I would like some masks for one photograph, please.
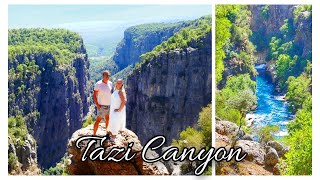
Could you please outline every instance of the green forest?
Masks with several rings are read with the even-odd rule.
[[[301,5],[294,8],[292,19],[285,19],[281,27],[276,31],[265,35],[266,30],[264,26],[254,32],[250,29],[250,21],[249,17],[252,16],[249,6],[241,5],[217,5],[216,8],[216,73],[216,117],[233,122],[239,125],[245,125],[245,115],[256,105],[255,86],[255,77],[257,73],[254,68],[255,62],[255,53],[265,49],[269,50],[267,57],[267,63],[273,63],[275,68],[276,76],[276,82],[273,83],[281,90],[279,91],[286,94],[285,98],[289,103],[289,109],[295,116],[287,126],[288,130],[288,136],[278,140],[284,143],[289,147],[289,151],[285,154],[285,158],[281,159],[281,174],[286,175],[311,175],[312,171],[312,95],[311,91],[312,81],[312,52],[303,52],[304,44],[296,41],[297,37],[301,33],[306,33],[298,31],[299,25],[297,21],[305,23],[310,21],[312,8],[311,5]],[[265,5],[261,9],[259,16],[262,21],[266,21],[272,16],[269,5]],[[267,136],[274,128],[266,128],[261,130],[260,135],[265,134],[270,140],[275,138],[271,136]],[[227,77],[225,73],[231,71]]]
[[[184,48],[189,47],[191,42],[197,42],[197,46],[201,47],[202,45],[201,38],[209,32],[211,31],[212,23],[212,17],[213,16],[210,15],[202,17],[201,18],[197,20],[192,22],[188,27],[183,28],[167,40],[158,45],[151,51],[141,55],[140,58],[140,62],[135,65],[135,69],[137,69],[148,60],[151,60],[157,56],[162,52],[168,52],[171,50],[175,50],[179,49],[181,50]]]
[[[53,29],[31,28],[24,28],[20,29],[13,29],[9,30],[8,40],[9,50],[9,60],[14,59],[17,55],[22,54],[27,55],[33,53],[53,53],[53,55],[59,64],[67,63],[70,62],[70,59],[74,58],[76,51],[80,49],[80,45],[82,44],[82,40],[80,35],[71,31],[63,29]]]
[[[256,75],[256,72],[254,68],[254,52],[256,51],[255,47],[249,38],[252,33],[248,22],[250,13],[246,6],[227,5],[225,6],[217,6],[216,11],[216,73],[216,82],[218,85],[222,82],[225,61],[229,60],[235,57],[236,59],[236,67],[237,69],[233,76],[227,78],[224,87],[216,91],[216,116],[220,118],[229,120],[238,124],[244,119],[245,113],[249,111],[251,107],[256,104],[255,89],[255,82],[249,77]],[[240,45],[243,49],[238,49]]]
[[[142,24],[130,27],[126,30],[126,32],[133,35],[132,39],[135,42],[141,41],[143,39],[147,37],[145,36],[152,34],[157,34],[166,31],[170,29],[174,29],[179,26],[188,26],[194,21],[188,20],[190,21],[185,21],[173,23],[152,23]]]

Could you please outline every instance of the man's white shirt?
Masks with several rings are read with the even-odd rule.
[[[98,91],[98,95],[97,100],[98,100],[98,104],[103,105],[110,105],[111,101],[112,82],[110,81],[109,81],[106,83],[102,82],[102,80],[99,81],[95,84],[94,89],[96,91]]]

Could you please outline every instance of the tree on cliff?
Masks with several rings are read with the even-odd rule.
[[[182,149],[186,147],[195,147],[197,151],[201,149],[201,148],[205,148],[208,149],[212,147],[212,106],[210,103],[209,105],[201,109],[203,110],[199,113],[198,125],[198,128],[195,128],[189,127],[185,130],[180,133],[180,138],[176,140],[173,140],[172,145],[173,146],[177,147],[180,149]],[[191,164],[191,167],[182,167],[183,169],[183,173],[185,173],[193,171],[192,166]],[[212,174],[212,170],[210,166],[209,166],[207,170],[205,171],[203,175],[210,175]]]

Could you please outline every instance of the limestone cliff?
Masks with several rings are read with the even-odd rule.
[[[280,29],[283,25],[285,20],[288,19],[288,22],[291,23],[295,31],[294,35],[293,33],[295,43],[299,43],[302,48],[304,50],[300,52],[302,57],[306,57],[311,50],[311,45],[312,43],[311,38],[312,18],[310,12],[306,11],[300,12],[299,13],[296,20],[294,20],[294,12],[298,5],[269,5],[265,16],[262,15],[262,10],[266,5],[254,5],[249,7],[252,13],[251,19],[250,26],[253,32],[253,34],[257,34],[262,37],[267,38],[265,42],[259,42],[265,44],[266,47],[258,51],[264,54],[260,60],[265,61],[267,60],[267,54],[263,51],[268,49],[268,44],[265,43],[270,41],[271,36],[276,36],[280,34]]]
[[[115,141],[115,145],[105,140],[102,145],[104,147],[106,155],[113,148],[127,148],[129,143],[134,142],[131,153],[136,153],[136,156],[132,160],[128,161],[112,162],[114,161],[102,161],[98,160],[92,161],[88,159],[82,163],[81,157],[86,147],[88,140],[83,141],[80,143],[81,149],[76,148],[75,143],[77,139],[83,136],[92,135],[93,131],[93,125],[89,125],[88,127],[80,129],[73,134],[68,144],[68,155],[71,159],[67,167],[68,169],[68,173],[72,175],[168,175],[168,171],[165,166],[162,162],[150,163],[146,163],[142,160],[141,155],[142,147],[137,135],[133,132],[127,129],[124,130],[124,132],[118,134]],[[105,124],[100,124],[97,133],[98,136],[105,136]],[[158,157],[158,154],[152,151],[148,151],[147,158],[153,158]],[[88,153],[92,152],[94,147],[91,147]],[[121,157],[122,154],[120,154],[116,157]],[[100,146],[100,144],[96,144],[96,146]]]
[[[131,27],[125,30],[123,39],[118,45],[116,49],[115,55],[113,56],[113,60],[118,66],[120,71],[130,65],[134,64],[140,61],[139,56],[144,53],[151,51],[155,46],[166,40],[182,28],[187,26],[191,23],[188,21],[183,22],[173,23],[158,23],[144,24]]]
[[[13,31],[9,37],[16,40],[10,40],[9,45],[9,88],[8,92],[9,96],[9,117],[23,116],[29,132],[35,138],[37,145],[38,162],[42,168],[47,168],[60,161],[61,157],[65,154],[67,143],[73,132],[81,127],[83,118],[88,111],[89,101],[88,102],[89,90],[88,81],[89,77],[88,72],[89,64],[84,46],[81,37],[75,33],[63,30],[27,29],[22,29],[20,34]],[[51,41],[60,38],[62,42],[58,47],[65,46],[64,50],[60,51],[51,46],[46,49],[43,44],[43,41],[50,42],[41,38],[45,38],[44,33],[48,33]],[[30,40],[23,42],[25,38],[33,38],[34,44],[22,46],[21,44],[25,43]],[[67,47],[69,47],[71,56],[67,56]],[[71,47],[73,41],[75,46]],[[61,55],[60,53],[66,53]]]
[[[212,75],[211,68],[212,66],[211,31],[199,40],[200,43],[194,42],[187,48],[172,50],[169,52],[162,52],[154,58],[142,63],[140,67],[133,70],[132,74],[128,76],[126,91],[127,89],[127,127],[137,133],[143,145],[148,140],[156,135],[162,134],[167,137],[167,145],[170,144],[172,139],[177,138],[180,132],[190,126],[194,126],[198,120],[198,115],[202,108],[211,102],[212,91],[211,86]]]
[[[269,43],[272,37],[282,37],[280,28],[285,24],[285,20],[287,20],[288,26],[290,32],[282,39],[286,42],[287,41],[292,40],[294,51],[294,55],[311,60],[312,44],[312,16],[311,11],[297,11],[298,5],[253,5],[248,7],[252,12],[250,24],[250,27],[253,33],[252,40],[257,47],[257,64],[266,63],[271,60],[276,60],[271,58],[269,54],[270,52]],[[274,66],[274,63],[268,63],[268,67],[267,67],[273,81],[276,82],[276,77],[275,68],[269,66]]]

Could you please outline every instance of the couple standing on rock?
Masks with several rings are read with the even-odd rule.
[[[111,137],[110,141],[115,144],[116,135],[125,129],[126,121],[126,110],[125,106],[126,102],[126,94],[124,88],[124,83],[122,79],[118,79],[115,86],[113,91],[112,88],[112,82],[109,80],[110,76],[110,72],[106,70],[102,74],[102,79],[95,84],[93,96],[94,102],[98,110],[97,117],[94,126],[94,130],[93,134],[95,137],[100,121],[105,117],[107,135],[111,131]]]

